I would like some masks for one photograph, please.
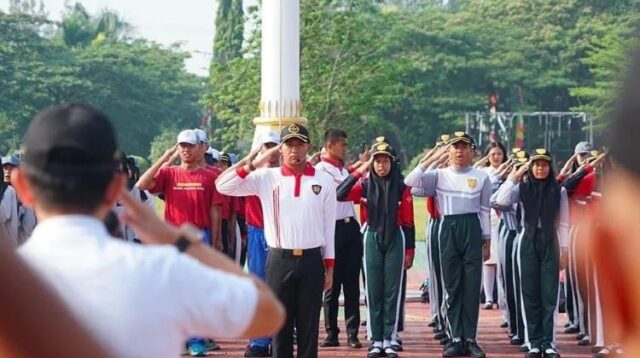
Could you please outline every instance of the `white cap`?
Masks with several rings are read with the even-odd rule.
[[[206,153],[210,154],[214,160],[219,161],[220,159],[220,152],[217,150],[211,147],[209,147]]]
[[[197,128],[193,130],[196,134],[197,138],[200,143],[208,143],[208,138],[207,133],[203,130],[199,128]]]
[[[180,132],[177,138],[177,140],[178,144],[183,143],[188,143],[194,145],[198,144],[198,138],[196,132],[193,130],[188,129]]]
[[[281,134],[271,131],[263,133],[260,137],[258,142],[260,146],[268,143],[272,143],[279,144],[280,142],[280,135]]]

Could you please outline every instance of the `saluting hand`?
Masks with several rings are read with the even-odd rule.
[[[155,212],[137,200],[127,191],[123,190],[119,201],[123,204],[125,209],[118,215],[123,224],[132,228],[135,232],[139,234],[142,242],[154,244],[173,244],[176,239],[180,236],[178,228],[164,222],[157,216]]]
[[[521,181],[525,174],[529,169],[530,163],[532,162],[528,162],[520,167],[520,168],[516,170],[514,166],[514,168],[509,176],[509,180],[514,181],[512,182],[517,182]]]
[[[316,153],[312,155],[309,159],[309,162],[313,165],[315,165],[320,162],[321,154],[321,152],[316,152]]]
[[[370,149],[368,148],[366,148],[363,152],[359,154],[359,161],[362,163],[368,162],[370,160],[371,156]]]
[[[475,163],[474,167],[476,168],[480,168],[485,167],[488,162],[489,162],[490,154],[487,155],[483,157]]]
[[[268,160],[271,155],[276,153],[280,150],[281,146],[281,144],[279,144],[263,152],[258,154],[251,162],[254,167],[258,168],[263,166]]]
[[[178,144],[175,145],[167,149],[163,154],[162,158],[164,162],[169,161],[175,156],[178,155]]]
[[[560,173],[561,176],[565,176],[565,177],[571,174],[571,169],[572,171],[573,166],[577,160],[578,154],[574,154],[565,164],[561,170]]]

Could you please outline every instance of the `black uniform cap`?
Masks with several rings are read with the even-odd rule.
[[[295,123],[288,126],[286,126],[282,129],[280,137],[281,137],[281,143],[283,143],[289,139],[293,138],[297,138],[301,140],[306,143],[310,143],[309,137],[309,133],[306,127]]]
[[[476,147],[475,143],[472,137],[471,136],[464,132],[458,131],[453,134],[449,139],[447,143],[452,145],[458,142],[464,142],[469,144],[472,148]]]
[[[56,176],[75,176],[87,174],[98,174],[117,171],[122,161],[121,153],[117,149],[117,145],[113,127],[108,118],[98,111],[90,107],[76,104],[71,104],[47,108],[39,113],[30,124],[24,139],[24,155],[23,165],[28,169],[38,173]]]

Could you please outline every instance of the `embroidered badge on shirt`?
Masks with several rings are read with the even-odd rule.
[[[314,194],[318,195],[321,191],[322,187],[321,186],[316,184],[317,185],[312,185],[312,187],[311,187]]]
[[[467,183],[469,187],[469,188],[474,189],[477,185],[478,179],[476,178],[469,178],[467,179]]]

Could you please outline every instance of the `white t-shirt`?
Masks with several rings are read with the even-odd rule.
[[[54,217],[39,223],[30,239],[17,252],[48,281],[76,315],[102,343],[118,357],[178,357],[188,336],[234,338],[246,331],[257,306],[257,290],[250,280],[207,267],[169,245],[141,246],[110,238],[102,222],[92,217],[76,215]]]

